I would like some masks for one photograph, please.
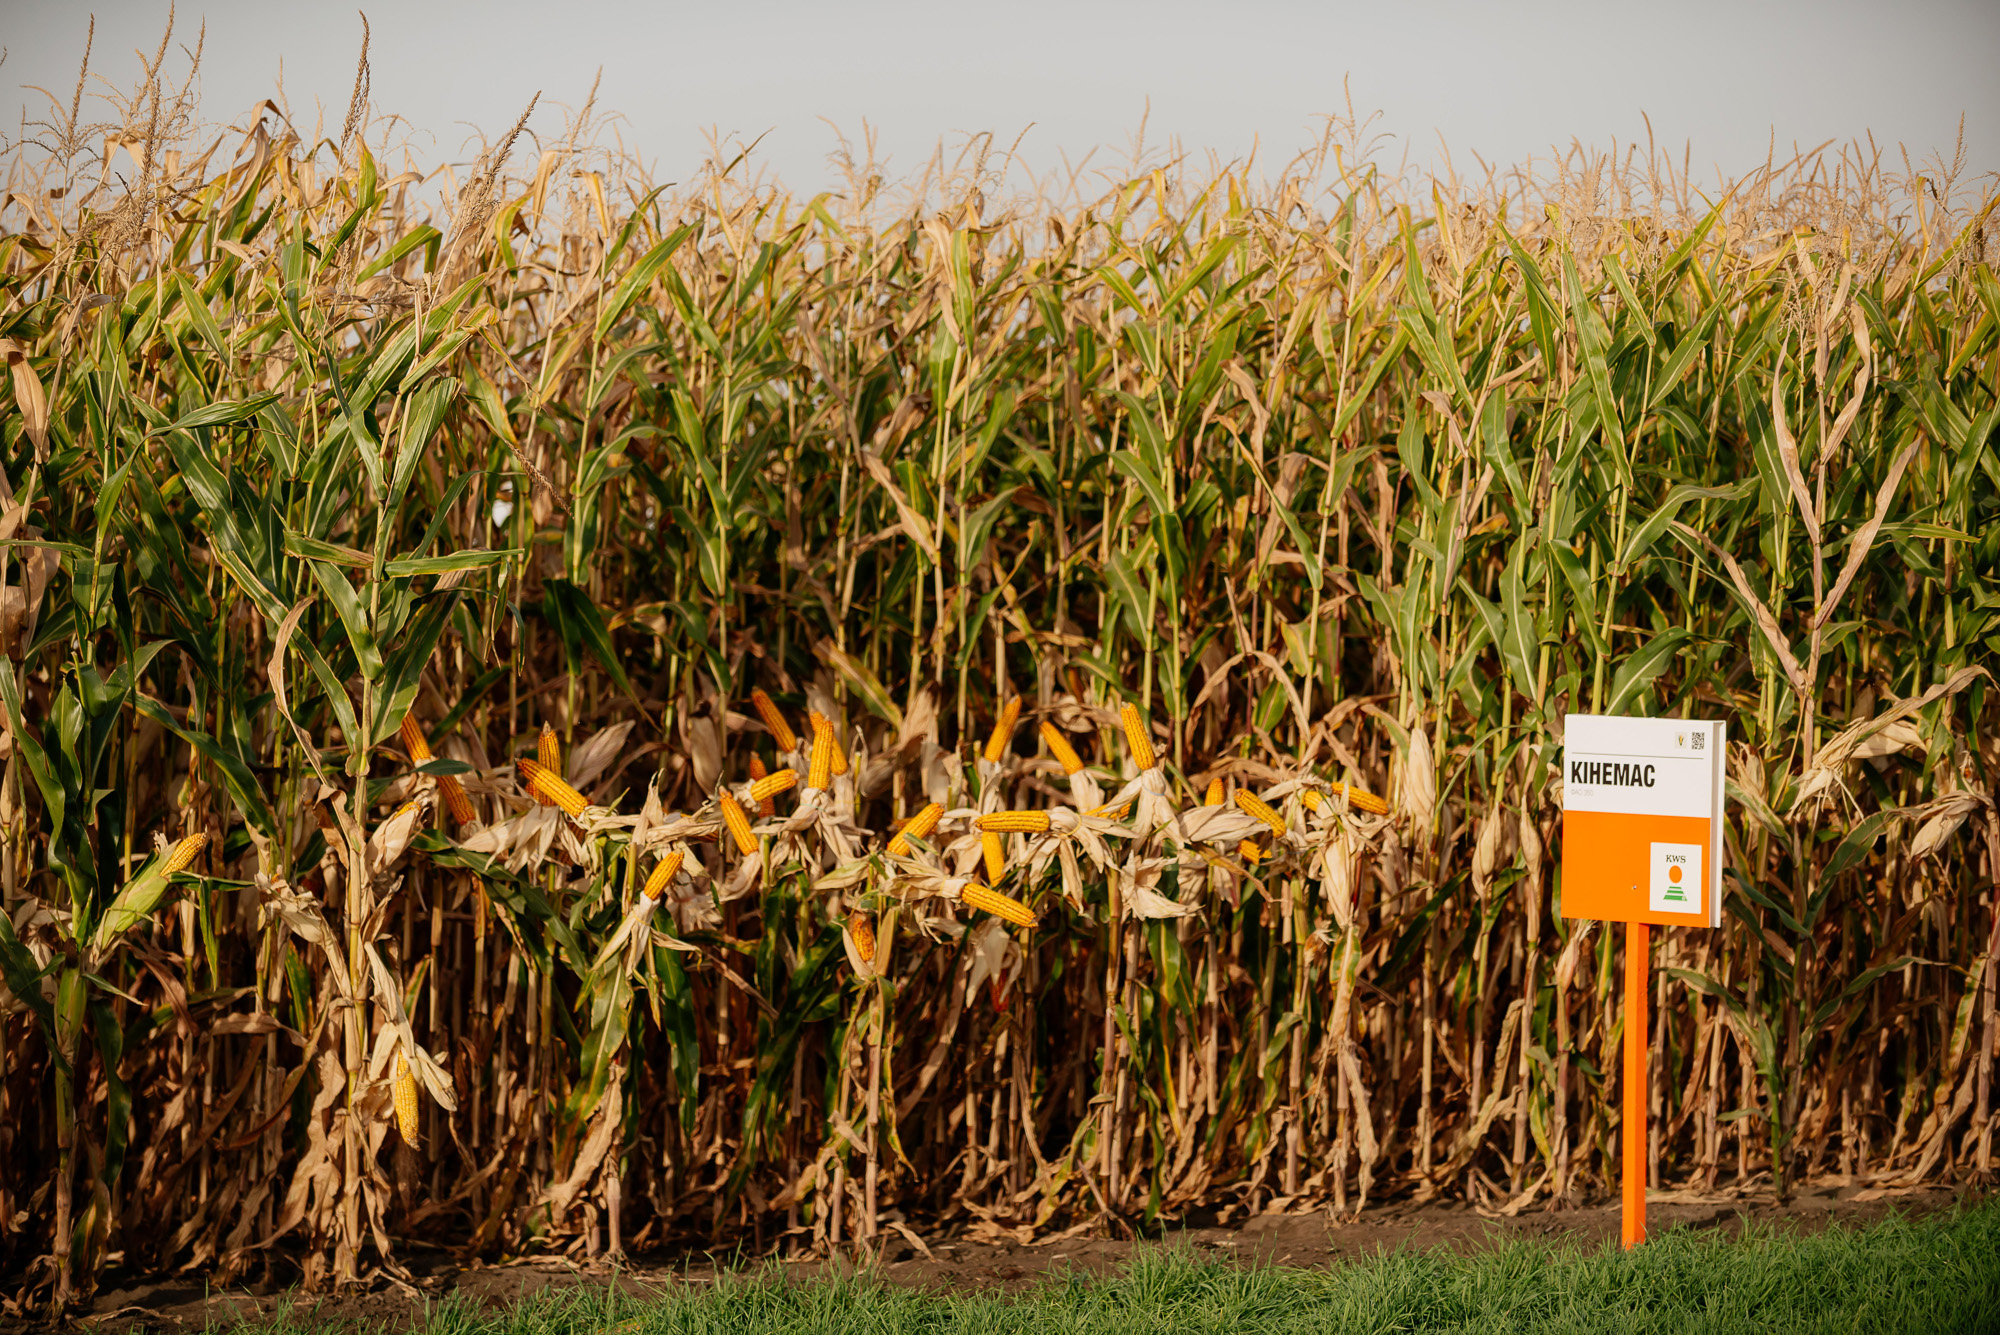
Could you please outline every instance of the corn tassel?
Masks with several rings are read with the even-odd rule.
[[[392,1086],[393,1100],[399,1133],[406,1145],[414,1148],[418,1145],[419,1108],[418,1085],[405,1057],[400,1051],[397,1055]]]
[[[1274,833],[1281,835],[1286,832],[1286,822],[1282,815],[1255,794],[1246,789],[1239,789],[1235,794],[1235,802],[1242,811],[1262,821],[1271,828]]]
[[[1141,771],[1152,769],[1158,761],[1148,733],[1145,719],[1135,705],[1126,701],[1121,710],[1123,725],[1135,764]]]
[[[893,837],[887,846],[887,850],[891,855],[907,857],[914,852],[910,840],[926,838],[936,826],[944,811],[943,803],[932,802],[923,808],[903,826],[902,830]]]
[[[1053,723],[1045,720],[1040,724],[1040,734],[1044,743],[1063,768],[1066,775],[1074,775],[1084,767],[1083,762],[1067,738]]]
[[[1006,863],[1004,844],[999,834],[988,831],[982,833],[982,849],[988,881],[995,884],[1005,875]]]
[[[1006,752],[1022,708],[1022,698],[1017,696],[1009,701],[998,716],[985,748],[984,757],[988,762],[999,764]]]
[[[538,762],[523,758],[516,761],[518,771],[525,782],[529,795],[542,804],[559,807],[572,819],[579,819],[587,803],[583,795],[559,776]]]
[[[1023,927],[1033,927],[1036,923],[1035,915],[1020,901],[975,881],[965,886],[961,892],[961,901],[967,905]]]
[[[1219,777],[1212,779],[1207,789],[1204,801],[1205,806],[1213,807],[1222,805],[1224,801],[1224,791],[1222,781]]]
[[[796,751],[799,740],[775,704],[765,691],[759,688],[753,690],[751,698],[753,706],[775,741],[780,753]]]
[[[988,813],[978,816],[975,821],[976,827],[982,831],[998,833],[1047,833],[1051,827],[1051,818],[1046,811],[1019,810]]]
[[[755,853],[758,846],[746,812],[733,796],[725,791],[719,793],[718,799],[724,822],[733,837],[740,852],[746,855]]]

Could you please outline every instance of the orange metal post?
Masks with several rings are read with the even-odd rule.
[[[1645,1194],[1648,1175],[1645,1157],[1648,1138],[1646,1122],[1646,1054],[1648,1031],[1647,1005],[1649,973],[1649,925],[1633,922],[1626,924],[1623,1103],[1622,1126],[1622,1244],[1627,1250],[1646,1240]]]

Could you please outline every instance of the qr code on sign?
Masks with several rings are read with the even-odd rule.
[[[1697,731],[1692,735],[1691,744],[1693,750],[1701,750],[1705,749],[1706,734]]]

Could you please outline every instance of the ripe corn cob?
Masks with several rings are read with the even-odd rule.
[[[749,819],[741,805],[726,790],[718,794],[719,803],[724,821],[741,853],[748,855],[757,851],[757,841],[751,830]]]
[[[887,845],[887,851],[894,856],[910,856],[914,850],[908,840],[926,838],[936,826],[944,811],[943,803],[934,802],[927,805],[911,818]]]
[[[162,869],[162,874],[169,876],[185,871],[193,862],[208,841],[207,833],[195,833],[182,838],[170,852]]]
[[[1122,707],[1121,715],[1128,742],[1137,768],[1143,771],[1153,768],[1157,760],[1148,733],[1145,719],[1135,705],[1127,701]]]
[[[848,773],[848,761],[831,721],[816,711],[809,716],[815,733],[815,746],[819,746],[819,739],[823,736],[829,751],[830,773],[833,777]]]
[[[399,728],[401,738],[412,761],[419,765],[429,762],[433,757],[419,726],[413,712],[405,714]]]
[[[1245,839],[1240,842],[1238,851],[1241,858],[1245,863],[1254,868],[1259,862],[1262,856],[1262,851],[1254,841]]]
[[[563,770],[560,739],[552,727],[545,722],[538,739],[538,747],[537,760],[544,768],[560,776]]]
[[[963,887],[960,900],[969,906],[1024,927],[1033,927],[1036,922],[1035,915],[1020,901],[977,882],[973,882]]]
[[[477,817],[476,811],[459,779],[452,775],[439,776],[438,785],[454,823],[460,825],[471,824]]]
[[[858,912],[849,916],[848,929],[858,955],[864,963],[873,964],[876,951],[876,939],[873,922],[868,914]]]
[[[418,1145],[418,1086],[406,1058],[399,1052],[396,1059],[392,1088],[394,1107],[399,1133],[405,1144],[413,1148]]]
[[[752,691],[752,705],[775,740],[778,750],[782,753],[797,750],[798,739],[777,707],[765,691],[760,688]]]
[[[798,774],[788,766],[770,774],[753,778],[750,795],[761,804],[769,804],[776,794],[788,791],[795,787]],[[766,811],[767,815],[774,813]]]
[[[517,768],[526,785],[528,793],[540,803],[559,807],[573,819],[579,818],[587,803],[583,795],[565,781],[561,777],[538,762],[523,758],[516,761]]]
[[[1283,816],[1255,794],[1246,789],[1239,789],[1235,795],[1235,801],[1240,809],[1264,822],[1276,833],[1282,835],[1287,827]]]
[[[1374,794],[1349,785],[1336,783],[1332,785],[1333,795],[1337,797],[1344,793],[1352,806],[1375,815],[1388,815],[1389,806],[1386,800]]]
[[[985,748],[984,757],[988,762],[997,764],[1005,754],[1022,708],[1022,698],[1017,696],[1010,700],[1002,710],[996,721]]]
[[[437,776],[437,787],[455,824],[470,824],[477,816],[459,779],[452,775]],[[400,726],[400,734],[413,763],[420,766],[434,759],[413,712],[406,713]]]
[[[1045,745],[1062,766],[1066,775],[1074,775],[1083,768],[1083,762],[1067,738],[1053,723],[1045,720],[1040,725],[1040,735]]]
[[[768,772],[758,755],[752,754],[748,762],[748,769],[753,795],[757,782],[767,777]],[[765,818],[769,818],[775,815],[775,803],[768,797],[757,801],[759,815]]]
[[[975,823],[979,830],[997,833],[1046,833],[1051,827],[1051,819],[1047,811],[1018,810],[987,813],[976,818]]]
[[[1224,791],[1222,781],[1219,776],[1212,779],[1207,789],[1204,801],[1205,806],[1218,806],[1224,803]]]
[[[821,716],[813,714],[813,738],[809,761],[807,788],[822,790],[829,788],[832,774],[833,743],[830,728],[826,727]]]
[[[996,883],[1004,877],[1006,866],[1004,844],[999,834],[988,831],[982,833],[982,849],[988,882]]]
[[[646,899],[657,899],[678,873],[684,861],[685,851],[678,849],[673,849],[664,854],[657,863],[643,887],[642,893]]]

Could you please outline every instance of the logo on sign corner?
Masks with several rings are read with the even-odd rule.
[[[1701,910],[1702,845],[1696,844],[1662,843],[1651,843],[1649,910],[1662,913],[1695,913]]]

